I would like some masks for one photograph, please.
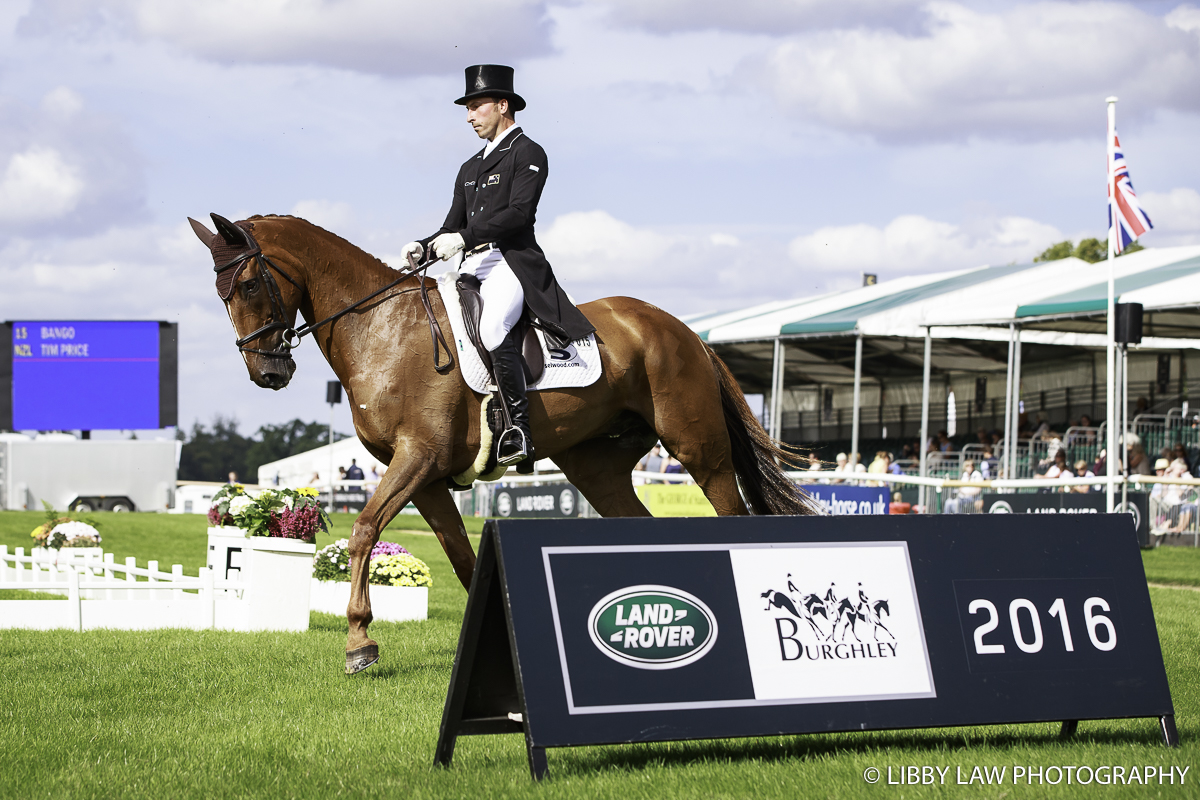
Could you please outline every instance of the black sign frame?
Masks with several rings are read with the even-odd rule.
[[[485,524],[437,743],[434,764],[449,766],[458,736],[523,732],[532,776],[537,780],[548,774],[546,747],[812,733],[1062,721],[1062,736],[1072,736],[1079,720],[1156,717],[1166,746],[1178,745],[1174,713],[1140,553],[1128,514],[1022,518],[1019,529],[1004,515],[912,517],[774,517],[576,520],[493,520]],[[665,563],[680,562],[679,550],[730,554],[731,548],[870,546],[904,546],[934,693],[930,696],[766,702],[751,706],[719,700],[678,709],[654,707],[582,714],[571,704],[570,656],[548,631],[557,628],[561,604],[554,597],[548,552],[664,550]],[[982,617],[966,617],[966,605],[992,593],[1000,604],[1010,595],[1038,597],[1038,592],[1070,597],[1070,604],[1102,591],[1121,642],[1120,658],[1089,655],[1099,666],[1065,668],[1049,648],[1037,667],[1022,666],[1019,655],[994,662],[982,671],[970,652],[971,632]],[[709,668],[736,657],[739,623],[724,615],[726,650],[711,650]],[[1071,611],[1077,641],[1103,649],[1106,633],[1081,633],[1080,612]],[[608,588],[601,579],[592,587],[564,580],[586,605]],[[684,584],[695,564],[664,580]],[[1010,607],[1016,640],[1023,639],[1019,614]],[[1047,642],[1056,634],[1058,624],[1043,618]],[[693,580],[714,581],[699,573]]]

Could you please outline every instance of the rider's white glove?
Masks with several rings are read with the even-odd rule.
[[[438,259],[443,260],[447,260],[463,249],[464,245],[464,240],[461,234],[457,233],[447,233],[438,236],[431,242],[431,246]]]
[[[406,265],[410,254],[415,261],[420,262],[424,254],[424,246],[419,242],[414,241],[407,244],[402,251],[402,257]]]

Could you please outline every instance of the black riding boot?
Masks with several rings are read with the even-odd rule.
[[[525,374],[518,338],[519,332],[515,329],[507,335],[500,346],[490,352],[494,374],[501,399],[508,410],[511,426],[503,433],[497,446],[497,459],[502,466],[520,463],[518,472],[531,473],[535,458],[533,444],[531,439]]]

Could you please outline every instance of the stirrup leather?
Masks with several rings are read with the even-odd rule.
[[[498,441],[496,451],[498,465],[507,467],[525,460],[529,454],[529,444],[524,432],[518,426],[511,426],[502,433]],[[511,438],[514,434],[519,438],[520,448],[506,456],[501,454],[506,447],[515,444]]]

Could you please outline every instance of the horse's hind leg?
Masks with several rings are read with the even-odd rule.
[[[604,517],[644,517],[652,515],[638,498],[632,484],[631,473],[646,450],[640,447],[641,442],[634,443],[625,439],[604,437],[586,440],[554,456],[553,459],[570,482],[577,487],[594,509]]]
[[[669,453],[678,460],[701,488],[718,515],[747,515],[749,511],[740,493],[734,466],[733,451],[718,383],[712,362],[699,339],[684,328],[681,332],[662,331],[660,339],[646,353],[646,378],[648,385],[639,402],[643,407],[633,409],[651,423]]]
[[[656,418],[656,428],[668,452],[678,460],[701,488],[718,515],[748,515],[749,511],[740,493],[734,469],[731,446],[718,391],[711,377],[711,367],[706,361],[705,365],[709,370],[709,385],[703,389],[689,389],[685,383],[673,388],[669,397],[655,396],[655,404],[665,406]]]

